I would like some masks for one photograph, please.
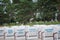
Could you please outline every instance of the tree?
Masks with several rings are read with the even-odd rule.
[[[44,18],[43,18],[44,21],[46,19],[48,20],[50,16],[51,17],[50,21],[53,18],[55,17],[53,15],[55,15],[56,11],[60,9],[57,9],[59,3],[57,0],[40,0],[38,1],[38,8],[40,12],[43,12],[43,16]],[[48,19],[47,19],[48,16]],[[52,15],[52,16],[51,16]]]
[[[50,21],[52,18],[54,21],[55,16],[55,12],[56,14],[58,9],[59,10],[59,4],[60,4],[59,0],[39,0],[36,2],[31,1],[33,0],[20,0],[16,1],[18,0],[13,0],[13,4],[12,2],[11,4],[9,0],[5,0],[1,2],[5,5],[3,7],[1,4],[0,9],[0,15],[1,13],[0,18],[1,16],[0,20],[1,18],[0,22],[4,22],[5,20],[5,22],[10,23],[14,22],[13,23],[19,22],[20,23],[25,23],[29,22],[30,18],[33,18],[31,17],[35,18],[34,12],[36,14],[39,12],[40,13],[38,17],[38,18],[35,19],[39,19],[40,22],[40,20],[47,21],[45,20]],[[59,11],[57,12],[59,13]],[[4,10],[3,11],[3,9],[4,9]],[[38,11],[37,12],[37,10],[38,10]],[[6,17],[5,18],[5,16],[6,16]],[[7,22],[7,21],[8,21],[9,22]]]

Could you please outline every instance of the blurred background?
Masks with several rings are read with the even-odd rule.
[[[28,24],[30,25],[35,24],[60,24],[60,0],[0,0],[0,25],[16,25],[25,24],[23,25]]]

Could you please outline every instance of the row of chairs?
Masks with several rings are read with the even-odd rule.
[[[20,26],[15,26],[7,27],[9,26],[0,27],[0,40],[60,40],[60,25],[35,25],[31,26],[27,25],[22,25]]]

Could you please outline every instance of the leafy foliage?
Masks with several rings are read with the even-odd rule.
[[[5,6],[0,6],[0,24],[4,22],[4,20],[6,24],[7,22],[5,21],[8,21],[8,23],[13,22],[17,23],[15,22],[24,23],[30,22],[29,21],[32,17],[36,19],[35,20],[38,18],[35,18],[34,12],[36,14],[38,11],[40,14],[38,19],[40,20],[44,20],[51,21],[49,20],[54,19],[55,15],[55,14],[57,11],[58,9],[59,11],[58,6],[60,5],[60,1],[58,0],[39,0],[35,3],[31,1],[33,0],[20,0],[16,1],[18,0],[13,0],[13,3],[11,5],[10,2],[9,0],[5,0],[1,2],[6,3],[6,9],[5,8],[6,14],[4,13],[3,9]],[[42,18],[40,18],[41,15]],[[2,21],[2,22],[1,23],[1,21]]]

